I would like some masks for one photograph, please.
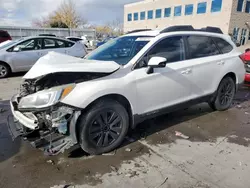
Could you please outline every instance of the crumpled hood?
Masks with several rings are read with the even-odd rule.
[[[119,69],[120,65],[112,61],[104,61],[90,60],[82,59],[62,54],[54,52],[49,52],[48,54],[39,59],[31,69],[24,75],[23,79],[35,79],[42,76],[52,73],[65,72],[84,72],[103,73],[110,73],[115,71]]]

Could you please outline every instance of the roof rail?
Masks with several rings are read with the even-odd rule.
[[[127,32],[127,34],[139,32],[148,31],[152,31],[152,29],[136,29],[138,30],[134,30]]]
[[[174,26],[171,26],[164,29],[159,33],[164,33],[178,31],[194,31],[194,30],[193,26],[189,25],[178,25]]]
[[[218,33],[223,34],[222,30],[221,29],[217,27],[213,27],[209,26],[199,29],[194,29],[193,26],[189,25],[178,25],[174,26],[168,27],[164,29],[159,33],[175,32],[176,31],[200,31],[207,32]]]
[[[218,33],[223,34],[222,30],[220,28],[216,27],[213,27],[209,26],[204,28],[198,29],[196,30],[199,31],[203,31],[207,32]]]

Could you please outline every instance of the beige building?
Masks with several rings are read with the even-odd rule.
[[[162,29],[174,25],[192,25],[196,28],[201,28],[207,26],[211,26],[220,27],[224,33],[231,34],[233,38],[242,44],[250,43],[250,0],[145,0],[140,2],[124,5],[124,30],[125,32],[137,29]]]

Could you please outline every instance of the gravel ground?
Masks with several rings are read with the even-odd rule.
[[[7,117],[10,113],[8,101],[13,94],[17,92],[21,81],[21,73],[10,78],[0,80],[0,86],[1,90],[0,95],[0,139],[0,187],[4,188],[23,187],[27,188],[62,187],[125,187],[136,187],[163,188],[167,187],[176,188],[212,188],[216,187],[235,188],[242,188],[249,187],[250,161],[249,162],[250,150],[249,146],[250,140],[250,93],[248,88],[241,88],[237,95],[233,106],[230,110],[223,112],[214,112],[209,108],[207,104],[202,104],[183,110],[146,121],[139,125],[136,130],[129,134],[121,147],[114,152],[105,155],[97,156],[88,156],[79,149],[53,157],[44,156],[42,152],[32,148],[27,142],[17,139],[13,143],[7,131],[6,122]]]

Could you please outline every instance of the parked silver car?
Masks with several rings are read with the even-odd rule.
[[[35,37],[28,37],[8,42],[0,46],[0,78],[6,77],[12,72],[17,72],[28,71],[35,63],[39,58],[45,55],[50,51],[53,51],[81,58],[85,56],[87,53],[86,49],[84,45],[80,43],[76,43],[72,41],[55,37],[41,36]]]

